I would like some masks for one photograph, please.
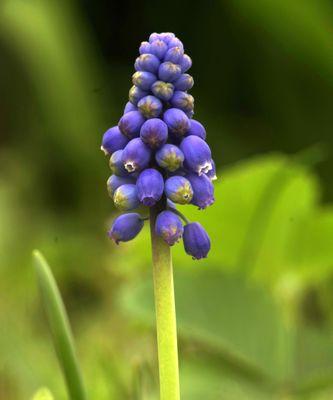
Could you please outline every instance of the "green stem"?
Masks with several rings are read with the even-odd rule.
[[[150,213],[151,235],[152,245],[153,265],[154,287],[156,315],[157,338],[158,348],[159,373],[160,383],[160,400],[180,400],[179,378],[177,340],[176,317],[174,292],[173,273],[171,254],[170,247],[159,237],[155,233],[155,223],[158,212],[163,208],[159,205],[151,209]]]

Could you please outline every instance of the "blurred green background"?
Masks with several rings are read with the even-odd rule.
[[[196,118],[205,124],[220,177],[216,184],[216,204],[203,213],[187,207],[184,211],[189,218],[198,220],[207,228],[213,243],[210,257],[197,263],[184,254],[181,243],[174,247],[175,280],[179,335],[182,400],[304,399],[321,400],[333,398],[333,189],[332,183],[333,69],[333,2],[326,0],[242,0],[170,1],[166,2],[136,1],[0,0],[1,93],[0,106],[0,399],[52,399],[38,390],[46,386],[57,400],[67,398],[40,300],[31,259],[32,248],[40,248],[49,260],[68,309],[90,399],[157,399],[158,382],[148,230],[131,243],[116,248],[106,237],[106,230],[115,212],[105,186],[109,173],[107,163],[99,148],[103,132],[118,121],[125,103],[139,43],[155,31],[173,31],[180,37],[193,60],[192,74],[195,80]]]

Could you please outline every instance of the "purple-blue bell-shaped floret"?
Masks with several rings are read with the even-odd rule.
[[[160,61],[155,55],[151,54],[142,54],[136,59],[135,64],[135,70],[138,71],[145,71],[153,73],[157,73],[158,70],[160,65]]]
[[[132,103],[129,101],[128,101],[125,106],[123,114],[125,114],[132,111],[137,111],[137,107]]]
[[[139,48],[139,51],[140,55],[143,54],[150,53],[150,43],[146,41],[142,41],[144,42],[141,42],[141,44]]]
[[[186,177],[190,182],[193,190],[193,195],[191,203],[199,207],[199,209],[204,209],[214,203],[215,199],[214,198],[214,188],[212,183],[210,179],[204,174],[200,176],[193,174],[187,174]]]
[[[170,32],[164,32],[159,34],[159,39],[164,41],[166,44],[170,44],[169,43],[173,38],[175,38],[175,34]]]
[[[161,34],[155,32],[151,34],[150,33],[149,39],[149,43],[151,43],[156,40],[160,40],[160,38]]]
[[[113,198],[115,206],[119,209],[123,211],[129,211],[138,208],[140,205],[136,184],[124,184],[119,187],[115,190]]]
[[[136,181],[131,177],[120,177],[116,175],[112,175],[108,178],[107,183],[107,188],[109,195],[113,198],[114,193],[118,187],[122,186],[122,185],[134,183]]]
[[[118,124],[118,126],[120,130],[127,138],[131,139],[136,137],[139,136],[140,131],[141,127],[145,121],[145,119],[141,113],[142,112],[136,111],[132,111],[123,115],[120,120]]]
[[[206,139],[206,131],[203,125],[198,121],[194,119],[190,119],[190,128],[186,135],[188,136],[192,135],[197,136],[204,140]]]
[[[184,229],[183,238],[184,247],[187,254],[192,255],[193,259],[197,259],[206,258],[211,246],[209,236],[200,223],[196,222],[185,225]]]
[[[136,183],[138,191],[138,195],[140,202],[146,206],[151,207],[155,205],[161,198],[163,194],[164,188],[164,182],[163,177],[160,172],[153,168],[149,168],[141,172],[138,178]]]
[[[165,144],[156,152],[155,159],[159,166],[171,172],[175,171],[182,167],[184,159],[184,155],[180,149],[176,145],[170,144]]]
[[[204,140],[199,137],[194,135],[191,135],[184,138],[181,143],[180,147],[185,157],[185,167],[192,171],[196,172],[199,176],[205,173],[212,169],[212,165],[211,160],[212,158],[211,151],[208,145]]]
[[[190,57],[186,54],[184,54],[179,64],[180,64],[181,69],[182,73],[184,73],[190,69],[192,65],[192,61]]]
[[[174,86],[171,83],[158,80],[152,85],[151,90],[155,96],[164,101],[169,101],[173,95],[174,90]]]
[[[190,123],[189,119],[183,111],[176,108],[171,108],[167,110],[166,110],[163,116],[163,121],[167,124],[170,131],[176,135],[176,136],[181,137],[185,135],[189,129],[190,127]]]
[[[159,80],[161,80],[165,82],[171,82],[175,81],[180,77],[181,73],[181,67],[178,65],[168,61],[164,62],[159,66],[158,75]]]
[[[216,170],[216,166],[214,160],[212,159],[211,161],[212,165],[212,169],[206,173],[206,176],[212,181],[217,179]]]
[[[168,128],[166,124],[161,119],[157,118],[153,118],[147,120],[142,126],[140,132],[140,136],[143,142],[153,149],[156,149],[160,147],[165,144],[168,138]]]
[[[124,167],[124,163],[123,165],[122,158],[123,150],[118,150],[112,154],[109,161],[109,165],[111,170],[113,174],[119,176],[126,177],[129,175],[127,170]]]
[[[170,246],[172,246],[180,240],[182,236],[184,228],[180,219],[176,214],[171,211],[163,211],[157,215],[155,226],[155,233],[159,236]]]
[[[178,47],[182,49],[183,51],[184,49],[183,43],[177,38],[175,37],[171,39],[168,43],[168,45],[169,49],[174,47]]]
[[[164,61],[169,61],[175,64],[179,64],[184,54],[184,52],[183,48],[179,47],[171,47],[173,48],[169,48],[169,49],[166,53],[164,59]]]
[[[168,47],[166,43],[163,40],[157,39],[150,44],[150,49],[149,53],[153,54],[161,60],[163,59],[168,49]]]
[[[170,100],[171,105],[176,108],[178,108],[185,112],[188,112],[193,111],[194,107],[194,100],[193,96],[185,92],[181,91],[175,91],[172,98]]]
[[[124,148],[128,142],[128,138],[123,135],[119,129],[118,126],[116,126],[109,129],[104,133],[102,141],[101,149],[106,155],[110,155],[116,151]]]
[[[123,151],[122,156],[122,161],[126,170],[130,173],[138,172],[146,168],[149,164],[151,157],[151,149],[139,138],[135,138],[130,141],[126,146]]]
[[[109,232],[108,231],[108,236],[117,244],[120,242],[126,242],[131,240],[135,238],[143,228],[144,222],[140,214],[136,213],[127,213],[117,217],[114,221],[112,226]]]
[[[165,182],[165,193],[167,197],[175,203],[182,204],[187,204],[191,202],[193,195],[193,190],[191,184],[189,180],[182,176],[176,176],[169,177]]]
[[[176,90],[185,91],[189,90],[193,87],[194,83],[193,77],[191,75],[184,73],[174,82],[174,86]]]
[[[161,113],[163,108],[163,104],[162,103],[157,97],[150,95],[148,95],[140,100],[138,103],[138,108],[142,115],[146,118],[153,118],[158,117]]]
[[[149,91],[151,86],[157,79],[155,75],[150,72],[142,71],[138,71],[133,74],[132,79],[133,85],[134,85],[145,91]]]
[[[129,93],[129,100],[132,104],[136,106],[139,101],[148,94],[148,91],[145,91],[138,87],[134,85],[130,88]]]

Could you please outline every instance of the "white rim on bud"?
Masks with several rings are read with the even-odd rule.
[[[205,162],[205,163],[198,166],[198,175],[201,176],[203,174],[205,174],[209,172],[213,167],[212,168],[212,163],[209,161]]]

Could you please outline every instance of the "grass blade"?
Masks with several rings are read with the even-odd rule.
[[[85,391],[79,366],[77,361],[72,334],[65,308],[58,288],[49,266],[42,254],[36,250],[33,253],[34,262],[37,274],[44,307],[46,311],[47,316],[53,339],[54,345],[65,379],[71,400],[87,400]]]

